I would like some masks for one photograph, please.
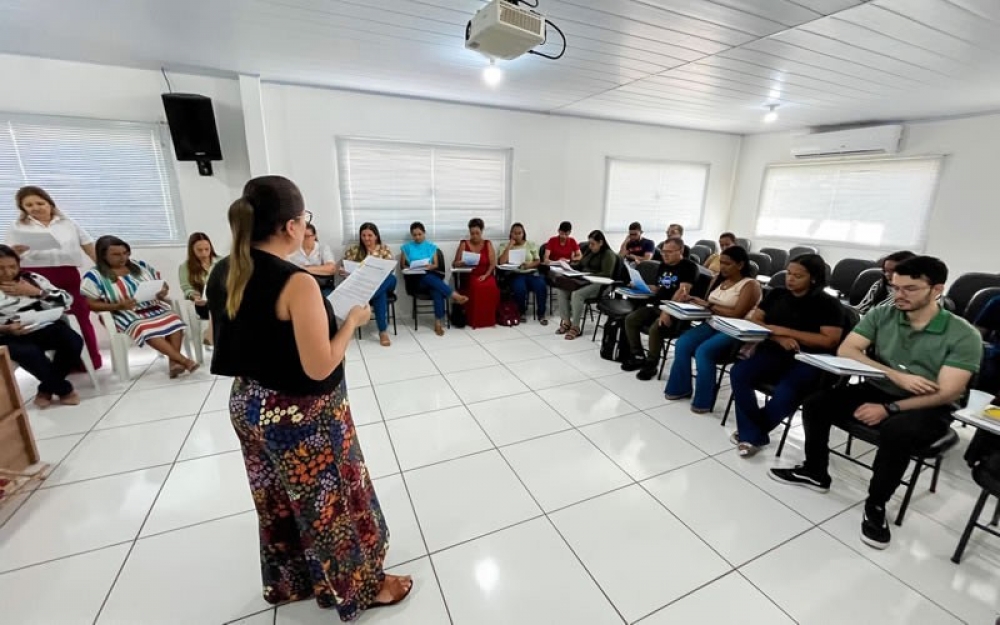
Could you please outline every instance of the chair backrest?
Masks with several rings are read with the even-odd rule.
[[[873,267],[864,270],[856,277],[848,292],[848,302],[853,306],[858,305],[875,283],[882,279],[883,275],[882,269],[878,267]]]
[[[848,335],[860,321],[861,317],[860,313],[852,307],[843,303],[841,306],[842,316],[842,326],[843,333],[841,339],[841,343],[845,340]]]
[[[971,322],[965,314],[971,300],[978,291],[990,287],[1000,286],[1000,275],[980,272],[971,272],[959,276],[948,289],[947,296],[954,304],[956,313],[964,317]]]
[[[751,250],[751,242],[748,238],[738,237],[736,240],[738,245],[748,252],[752,251]]]
[[[698,245],[706,247],[710,249],[713,254],[717,251],[717,243],[713,240],[709,240],[704,239],[696,241],[695,245]]]
[[[656,284],[661,264],[660,262],[651,260],[647,261],[642,261],[636,265],[636,269],[646,284]]]
[[[838,261],[832,271],[829,283],[830,287],[837,291],[843,296],[848,296],[855,281],[860,274],[867,269],[874,268],[878,264],[874,261],[854,258],[847,258]]]
[[[965,317],[970,323],[974,323],[987,303],[995,297],[1000,296],[1000,285],[993,287],[988,287],[977,291],[970,301],[966,308]],[[993,331],[998,331],[1000,328],[987,328]]]
[[[767,285],[772,288],[786,288],[786,280],[787,270],[782,270],[774,273],[771,277]]]
[[[785,269],[787,266],[789,256],[787,251],[779,248],[764,247],[766,248],[761,248],[760,253],[766,254],[771,257],[771,273]]]
[[[772,260],[770,256],[764,253],[749,253],[748,255],[750,260],[758,266],[759,274],[769,276],[773,273]]]
[[[699,245],[695,245],[691,247],[691,256],[695,256],[699,258],[698,263],[699,264],[703,265],[708,258],[712,255],[711,249],[707,247]]]
[[[757,262],[751,260],[749,261],[750,269],[750,277],[756,278],[760,273],[760,268]]]
[[[788,253],[788,261],[790,261],[796,257],[800,255],[809,253],[814,254],[818,254],[818,249],[813,246],[808,246],[803,245],[797,246],[791,248]]]
[[[714,276],[707,268],[699,267],[698,270],[698,274],[692,286],[690,294],[695,297],[704,298],[706,297]]]
[[[547,249],[547,243],[542,243],[539,247],[539,258],[540,260],[544,260],[545,253]]]

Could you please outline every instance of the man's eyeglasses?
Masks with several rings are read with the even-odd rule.
[[[915,294],[927,289],[933,288],[929,285],[909,285],[902,287],[894,285],[889,285],[888,289],[894,293],[903,293],[909,295]]]

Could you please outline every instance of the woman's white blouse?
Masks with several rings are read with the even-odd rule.
[[[7,231],[5,241],[9,246],[19,245],[18,234],[24,232],[40,233],[48,231],[60,244],[59,249],[47,250],[29,250],[21,255],[21,266],[27,268],[34,267],[83,266],[86,258],[80,246],[94,243],[93,238],[73,220],[64,216],[54,216],[48,227],[30,217],[27,223],[17,219]]]

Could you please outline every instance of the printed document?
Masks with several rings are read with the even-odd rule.
[[[328,297],[334,309],[335,316],[340,319],[346,319],[351,309],[355,306],[363,306],[367,305],[384,280],[394,271],[396,264],[394,260],[381,259],[369,257],[342,283]]]

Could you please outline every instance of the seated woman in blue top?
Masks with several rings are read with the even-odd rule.
[[[692,328],[683,334],[675,343],[675,354],[665,389],[665,399],[674,400],[692,397],[691,411],[700,414],[711,412],[714,406],[716,397],[716,365],[726,359],[739,344],[738,340],[716,330],[706,322]],[[756,279],[750,276],[751,270],[749,257],[745,249],[739,246],[732,246],[720,252],[720,272],[711,285],[706,299],[688,296],[687,301],[705,307],[715,316],[742,319],[760,302],[761,288]],[[694,384],[691,363],[692,357],[696,360],[698,375]]]
[[[439,266],[437,262],[437,245],[425,239],[426,232],[424,225],[420,222],[415,222],[409,227],[412,241],[405,243],[401,246],[400,262],[402,268],[406,269],[415,263],[421,264],[426,273],[419,276],[419,284],[430,292],[433,302],[435,318],[434,332],[440,336],[444,334],[444,322],[446,311],[445,302],[447,297],[459,304],[465,304],[469,298],[457,292],[444,281],[444,268]],[[427,261],[425,265],[422,261]]]
[[[736,409],[737,431],[731,436],[741,457],[750,457],[770,441],[768,433],[796,410],[803,400],[815,390],[822,374],[821,370],[794,359],[797,352],[834,354],[842,337],[844,314],[838,301],[823,291],[826,284],[826,272],[824,260],[818,254],[805,254],[793,258],[787,268],[786,287],[771,290],[751,316],[751,320],[772,330],[769,338],[756,346],[752,356],[735,364],[730,376]],[[761,383],[775,383],[774,393],[763,407],[759,407],[754,388]]]

